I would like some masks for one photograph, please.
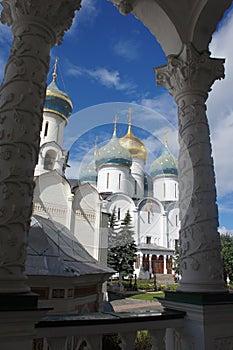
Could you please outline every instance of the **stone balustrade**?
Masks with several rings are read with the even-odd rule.
[[[75,349],[102,350],[103,335],[119,334],[121,341],[120,346],[122,350],[131,350],[135,349],[135,342],[137,331],[144,330],[148,330],[151,338],[151,349],[156,350],[162,350],[166,349],[165,345],[165,337],[168,336],[166,343],[170,345],[167,349],[172,349],[177,339],[174,335],[174,329],[179,330],[183,328],[185,312],[170,310],[164,311],[157,311],[141,313],[95,313],[83,315],[72,314],[60,315],[49,315],[43,318],[36,326],[36,332],[33,350],[46,350],[48,345],[50,350],[71,350]]]

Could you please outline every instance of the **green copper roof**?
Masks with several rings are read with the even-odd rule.
[[[131,166],[132,162],[131,156],[128,150],[121,146],[119,141],[114,132],[112,139],[104,146],[100,148],[97,152],[96,157],[96,164],[97,168],[102,167],[100,166],[110,164],[117,165],[121,165],[129,167]]]
[[[167,147],[165,147],[162,153],[152,164],[149,172],[152,178],[153,178],[160,175],[178,175],[177,166],[177,162],[173,155],[170,153]]]
[[[85,182],[96,183],[97,179],[97,175],[95,161],[94,159],[80,170],[79,178],[81,182]]]

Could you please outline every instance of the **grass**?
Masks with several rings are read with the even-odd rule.
[[[129,297],[131,299],[150,300],[152,300],[156,301],[157,300],[156,297],[164,297],[164,293],[162,291],[160,292],[154,293],[150,293],[136,294]]]

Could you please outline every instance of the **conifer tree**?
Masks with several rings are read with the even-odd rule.
[[[115,270],[116,270],[115,265],[116,265],[115,260],[116,262],[115,253],[116,242],[117,236],[117,232],[119,229],[119,225],[117,222],[116,213],[116,209],[115,206],[109,218],[108,237],[108,250],[107,263],[109,267]]]
[[[137,248],[133,237],[134,233],[133,229],[131,225],[131,216],[128,210],[125,217],[122,221],[120,227],[116,229],[116,218],[114,210],[109,221],[109,238],[108,261],[108,266],[112,268],[119,273],[119,281],[121,286],[122,277],[132,275],[134,271],[134,263],[136,259],[136,254]]]
[[[178,243],[175,247],[175,251],[173,256],[172,259],[173,265],[172,267],[176,275],[178,274],[179,276],[180,272],[180,254],[179,250],[180,250]]]
[[[233,236],[228,233],[220,235],[221,243],[221,251],[223,267],[223,274],[225,282],[227,282],[227,277],[228,277],[231,284],[233,283]]]

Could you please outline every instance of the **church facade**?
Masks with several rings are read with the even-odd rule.
[[[100,262],[106,262],[108,241],[108,219],[114,210],[119,224],[124,218],[128,210],[129,211],[134,232],[134,238],[138,248],[137,257],[135,265],[135,272],[139,278],[149,278],[155,274],[172,274],[172,256],[178,242],[179,222],[178,197],[178,178],[176,162],[166,143],[160,156],[150,165],[148,173],[145,169],[148,152],[142,140],[135,136],[130,118],[127,133],[121,138],[117,138],[117,126],[115,121],[112,138],[101,148],[95,149],[95,153],[90,163],[83,166],[79,173],[79,179],[73,180],[66,180],[65,171],[68,159],[68,152],[62,149],[64,129],[72,110],[72,103],[68,96],[57,87],[56,80],[56,72],[54,72],[52,81],[47,89],[43,118],[39,158],[35,171],[34,214],[50,219],[67,227],[91,255]]]

